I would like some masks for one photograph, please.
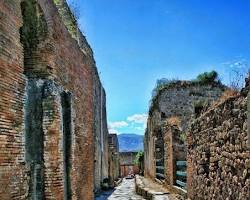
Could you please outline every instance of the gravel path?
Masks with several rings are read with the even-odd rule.
[[[144,198],[136,194],[135,189],[135,184],[134,179],[124,179],[120,185],[113,191],[103,193],[103,194],[95,199],[96,200],[145,200]]]

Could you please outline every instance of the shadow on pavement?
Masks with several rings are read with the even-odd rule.
[[[95,197],[95,200],[107,200],[109,196],[113,195],[111,194],[116,190],[114,189],[110,189],[112,190],[104,191],[100,194],[100,195]]]

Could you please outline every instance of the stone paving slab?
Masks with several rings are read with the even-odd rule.
[[[169,195],[155,195],[153,198],[153,200],[170,200],[168,196]]]
[[[136,183],[136,190],[137,194],[142,195],[145,199],[150,200],[178,200],[178,198],[174,195],[176,194],[170,194],[170,193],[166,188],[161,185],[154,182],[149,179],[140,176],[136,176],[135,185]]]
[[[114,189],[116,190],[106,192],[104,193],[100,196],[95,198],[95,200],[146,200],[141,196],[136,194],[135,189],[135,180],[133,179],[123,179],[122,183],[118,186]]]

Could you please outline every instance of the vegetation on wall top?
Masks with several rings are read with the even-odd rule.
[[[208,83],[208,84],[211,83],[216,83],[214,82],[220,83],[220,81],[218,77],[218,73],[217,72],[213,70],[214,71],[209,72],[205,72],[198,75],[196,79],[194,81],[201,83],[205,83],[203,84]]]
[[[219,76],[217,72],[213,70],[214,71],[209,72],[205,72],[198,75],[196,79],[189,81],[183,81],[176,79],[168,79],[164,78],[157,80],[156,85],[152,92],[152,97],[150,103],[150,109],[149,113],[155,108],[156,108],[158,98],[164,90],[179,86],[182,87],[195,85],[199,86],[200,85],[221,85],[222,87],[222,84],[219,78]]]

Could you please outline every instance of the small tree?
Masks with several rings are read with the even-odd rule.
[[[219,82],[218,74],[217,72],[213,70],[214,71],[209,72],[205,72],[201,74],[198,75],[196,79],[196,81],[203,83],[208,83]]]
[[[138,165],[140,172],[141,175],[143,175],[144,169],[144,152],[143,151],[139,151],[136,156],[136,159],[134,160],[134,164]]]

